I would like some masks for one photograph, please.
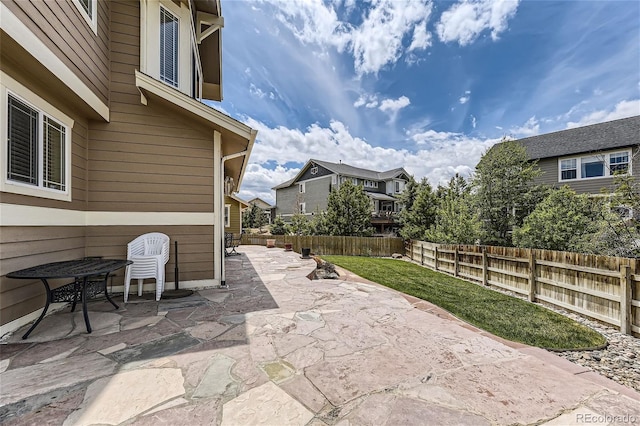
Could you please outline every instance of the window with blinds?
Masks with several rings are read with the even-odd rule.
[[[66,146],[66,126],[43,114],[9,93],[8,98],[7,117],[8,155],[7,176],[9,180],[46,188],[62,191],[66,190],[65,178],[66,174],[65,154]]]
[[[87,14],[89,18],[93,18],[93,4],[91,0],[78,0],[82,8]]]
[[[179,21],[177,17],[161,6],[160,11],[160,79],[169,84],[176,87],[178,86],[178,41]]]

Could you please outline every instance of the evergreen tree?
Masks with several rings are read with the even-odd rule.
[[[425,239],[427,232],[434,222],[438,200],[427,179],[424,177],[420,183],[415,184],[415,188],[410,189],[411,192],[407,194],[406,199],[409,200],[414,199],[410,207],[405,207],[400,216],[401,229],[399,234],[406,239]],[[411,194],[415,190],[415,197]]]
[[[482,241],[487,244],[500,245],[511,245],[511,231],[514,226],[520,226],[525,217],[534,209],[536,204],[543,198],[545,192],[542,188],[533,185],[533,180],[541,173],[537,166],[536,162],[529,162],[525,148],[515,141],[505,140],[496,145],[483,154],[477,166],[473,181],[476,202],[480,217],[482,230]]]
[[[357,186],[349,181],[342,182],[338,189],[331,192],[328,198],[328,205],[326,215],[326,221],[330,226],[329,230],[331,235],[352,236],[368,236],[372,234],[371,221],[371,202],[361,186]]]
[[[273,235],[284,235],[286,232],[286,225],[284,221],[280,215],[275,217],[271,225],[270,232]]]
[[[437,192],[442,194],[435,214],[435,222],[427,233],[427,240],[435,243],[454,244],[474,244],[477,240],[480,234],[480,223],[478,219],[470,187],[462,176],[456,174],[450,181],[447,187],[439,188]]]

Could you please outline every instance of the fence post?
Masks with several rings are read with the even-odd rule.
[[[421,249],[421,265],[424,265],[424,243],[421,243],[420,247]]]
[[[458,257],[459,253],[457,245],[454,250],[454,276],[457,277],[458,277],[459,273],[459,262]]]
[[[438,246],[436,246],[435,249],[435,256],[434,267],[435,271],[438,271]]]
[[[533,249],[529,249],[529,293],[528,297],[530,302],[535,302],[536,298],[536,262]]]
[[[620,265],[620,332],[624,334],[631,334],[631,302],[632,298],[631,291],[631,270],[629,265]]]
[[[482,250],[482,283],[484,286],[488,286],[488,258],[486,250],[486,247],[483,247]]]

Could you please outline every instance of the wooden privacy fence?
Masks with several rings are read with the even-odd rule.
[[[531,301],[541,301],[603,322],[618,327],[622,333],[640,336],[640,273],[636,259],[591,255],[545,250],[504,247],[464,245],[444,245],[412,240],[406,247],[406,255],[413,260],[429,268],[486,285],[491,285],[526,296]]]
[[[241,238],[241,244],[254,245],[266,245],[267,239],[275,239],[277,247],[284,248],[285,243],[291,243],[294,251],[300,253],[302,248],[310,248],[312,253],[320,255],[338,255],[361,256],[388,257],[395,253],[404,253],[404,243],[401,238],[381,237],[353,237],[331,236],[307,236],[243,234]]]

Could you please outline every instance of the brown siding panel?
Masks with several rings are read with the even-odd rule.
[[[15,0],[8,0],[3,3],[57,56],[105,103],[108,103],[109,77],[109,22],[108,18],[110,6],[110,1],[98,1],[98,36],[94,34],[76,7],[69,2],[57,1]]]

